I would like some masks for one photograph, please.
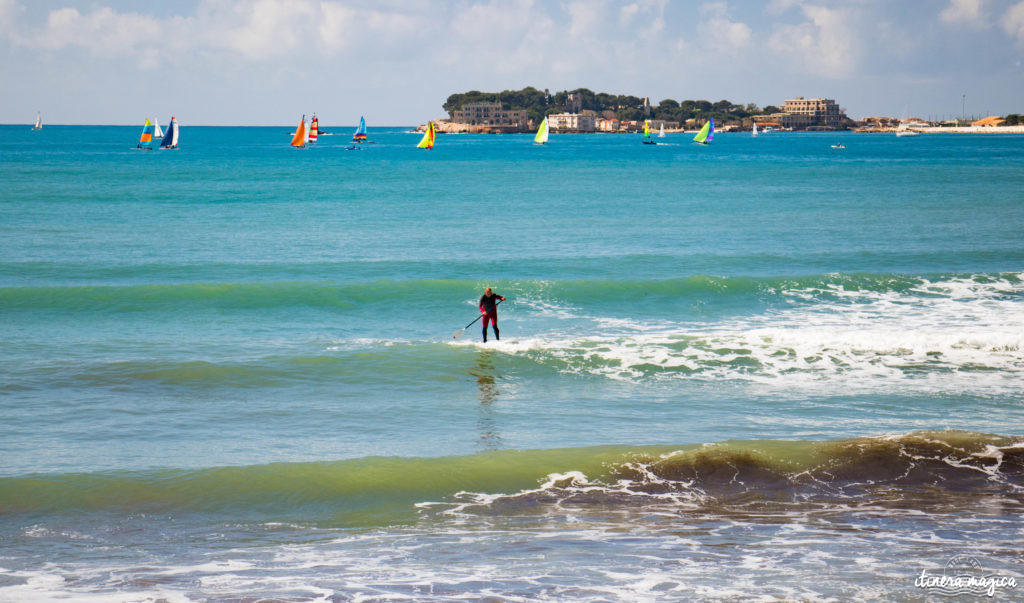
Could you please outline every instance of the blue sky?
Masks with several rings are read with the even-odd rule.
[[[451,92],[537,87],[558,90],[586,87],[596,91],[647,96],[655,103],[665,98],[779,105],[793,96],[834,98],[854,118],[876,115],[933,117],[959,116],[965,100],[967,115],[1024,113],[1024,0],[768,0],[681,1],[665,0],[469,0],[433,3],[423,0],[90,0],[0,0],[0,123],[29,123],[39,109],[47,123],[135,124],[150,116],[176,115],[183,124],[291,125],[303,113],[318,112],[323,125],[355,123],[362,114],[373,125],[412,125],[443,116],[441,105]]]

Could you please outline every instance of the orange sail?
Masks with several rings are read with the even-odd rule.
[[[298,126],[291,142],[291,145],[295,147],[301,147],[305,146],[306,139],[305,118],[304,114]]]

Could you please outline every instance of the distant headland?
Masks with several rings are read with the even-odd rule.
[[[615,133],[638,132],[647,120],[652,129],[664,128],[666,132],[693,131],[713,117],[718,131],[749,130],[755,123],[762,129],[805,131],[851,130],[861,132],[891,132],[910,127],[920,131],[1008,131],[1024,133],[1024,116],[1013,114],[1002,117],[991,116],[982,120],[952,120],[936,123],[917,118],[901,119],[886,117],[870,117],[861,121],[851,120],[834,99],[797,97],[783,101],[781,106],[760,107],[753,103],[739,104],[726,100],[716,101],[663,99],[655,105],[646,97],[595,92],[585,88],[552,93],[548,90],[527,87],[521,90],[507,90],[500,92],[469,91],[450,95],[442,106],[449,116],[435,121],[436,131],[450,133],[517,133],[534,131],[546,116],[551,132],[582,133],[594,132]]]

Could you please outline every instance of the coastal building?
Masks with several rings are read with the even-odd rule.
[[[587,115],[575,113],[564,113],[548,115],[548,123],[550,131],[575,132],[594,132],[596,129],[596,117],[593,115]]]
[[[832,99],[819,98],[807,99],[803,97],[785,100],[780,112],[790,115],[789,121],[794,125],[788,127],[798,127],[798,123],[804,127],[818,126],[831,127],[839,127],[842,115],[839,105]]]
[[[566,105],[566,109],[567,113],[581,113],[583,100],[581,93],[569,93]]]
[[[530,126],[527,110],[520,110],[504,109],[500,102],[483,102],[467,104],[460,109],[453,111],[451,122],[473,126],[483,126],[497,130],[510,130],[527,131]]]
[[[971,126],[978,127],[997,127],[1002,125],[1005,121],[1004,117],[996,116],[989,116],[979,120],[975,121],[971,123]]]
[[[844,116],[838,104],[833,99],[795,97],[797,98],[785,100],[779,113],[755,118],[758,123],[769,122],[776,122],[783,128],[798,130],[807,129],[835,129],[841,126]]]

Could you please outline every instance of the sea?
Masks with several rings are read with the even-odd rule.
[[[418,149],[412,128],[369,128],[369,142],[352,144],[353,125],[332,126],[329,135],[301,150],[289,146],[291,127],[181,127],[179,149],[140,151],[138,126],[1,126],[0,143],[0,601],[168,602],[345,601],[922,601],[954,595],[990,601],[1024,598],[1024,136],[991,134],[717,133],[709,146],[676,132],[645,146],[638,135],[553,135],[542,147],[528,135],[440,134],[433,150]],[[498,307],[500,338],[483,342],[478,301],[486,286],[507,299]]]

